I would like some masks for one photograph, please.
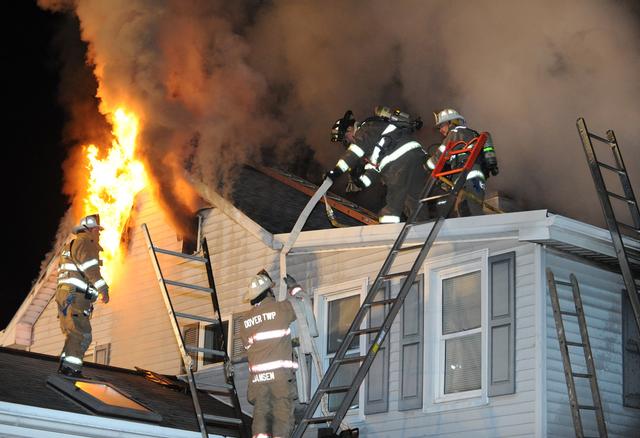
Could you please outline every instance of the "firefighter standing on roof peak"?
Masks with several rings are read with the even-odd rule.
[[[427,162],[428,167],[433,171],[440,156],[448,143],[468,142],[479,136],[478,132],[467,127],[464,117],[454,109],[448,108],[434,114],[436,127],[444,138],[442,142],[435,151],[428,151],[430,157]],[[473,167],[468,173],[463,187],[464,191],[473,195],[480,201],[484,201],[486,186],[486,181],[490,175],[498,175],[497,161],[492,139],[489,135],[484,146]],[[483,205],[477,202],[471,202],[463,196],[460,196],[456,203],[454,215],[460,216],[483,215]],[[449,160],[450,168],[461,167],[468,154],[457,154]]]
[[[72,241],[63,247],[59,260],[59,271],[55,298],[58,306],[58,315],[62,331],[66,338],[61,357],[59,372],[74,377],[82,377],[83,356],[92,340],[90,318],[94,303],[100,295],[105,305],[109,300],[108,286],[100,274],[100,266],[99,253],[102,249],[99,244],[99,234],[102,229],[98,213],[84,217],[78,226],[74,227],[73,232],[76,236]]]
[[[254,407],[252,428],[253,438],[288,437],[292,431],[294,420],[294,401],[297,396],[297,390],[294,378],[294,372],[298,367],[298,363],[293,360],[293,355],[290,325],[296,318],[292,304],[288,301],[276,301],[272,289],[275,285],[266,271],[262,270],[252,279],[243,300],[252,304],[252,309],[244,315],[240,327],[240,336],[247,353],[250,372],[247,399]],[[293,296],[300,287],[296,284],[289,287],[289,294]]]
[[[397,223],[401,221],[403,212],[408,218],[417,207],[420,195],[427,181],[428,173],[424,168],[425,154],[420,143],[416,140],[414,132],[422,127],[422,121],[418,118],[412,120],[409,115],[399,110],[392,110],[378,105],[375,109],[375,115],[364,120],[361,124],[357,123],[351,111],[347,111],[342,119],[336,121],[333,127],[331,141],[342,142],[348,149],[338,161],[335,168],[325,175],[333,181],[343,173],[350,172],[350,178],[359,189],[368,188],[380,179],[387,189],[386,203],[379,213],[379,223]]]

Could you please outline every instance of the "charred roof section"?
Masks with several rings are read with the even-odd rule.
[[[243,166],[235,181],[231,195],[233,204],[250,218],[272,234],[289,233],[292,229],[298,217],[310,199],[309,190],[315,191],[316,186],[284,172],[271,169],[265,169],[259,170],[253,167]],[[328,197],[334,202],[348,208],[352,213],[348,215],[334,207],[335,219],[341,224],[347,226],[361,226],[367,224],[365,217],[374,221],[373,214],[350,202],[331,193]],[[304,231],[334,228],[326,214],[324,203],[320,201],[313,211],[302,230]]]

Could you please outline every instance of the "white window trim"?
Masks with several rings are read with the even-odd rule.
[[[445,256],[432,259],[425,263],[425,312],[424,337],[425,341],[424,356],[425,371],[424,375],[423,412],[428,413],[464,409],[488,404],[488,321],[488,249],[466,253]],[[441,333],[442,321],[442,280],[448,278],[476,271],[481,271],[481,328],[474,329],[481,333],[481,389],[450,394],[444,394],[444,339]],[[466,333],[471,334],[474,330],[470,330]]]
[[[318,351],[324,367],[323,374],[328,368],[329,360],[326,356],[327,330],[326,323],[327,325],[328,302],[338,299],[358,295],[360,296],[360,305],[364,300],[368,290],[368,278],[363,278],[342,283],[318,288],[313,291],[314,295],[314,311],[318,325],[319,331],[319,335],[315,340]],[[358,420],[365,421],[364,408],[365,398],[364,383],[364,379],[358,394],[358,409],[353,409],[348,411],[348,416],[355,414]],[[366,336],[362,335],[359,342],[360,348],[360,355],[366,355]],[[319,384],[316,373],[312,373],[311,380],[311,393],[313,393]]]

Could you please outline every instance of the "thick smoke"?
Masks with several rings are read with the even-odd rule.
[[[139,1],[57,2],[50,7],[73,7],[80,21],[83,39],[89,43],[89,56],[101,85],[98,93],[104,105],[124,102],[144,116],[143,151],[167,204],[174,209],[183,202],[175,187],[186,164],[209,183],[232,176],[236,165],[260,159],[260,152],[269,151],[267,161],[288,164],[310,147],[322,168],[331,168],[342,151],[339,145],[328,143],[329,126],[349,108],[362,120],[378,103],[401,108],[424,118],[427,126],[419,134],[424,145],[440,140],[436,132],[429,129],[432,111],[452,106],[464,114],[471,128],[492,132],[502,173],[489,179],[489,191],[502,191],[528,209],[543,208],[601,225],[601,215],[575,126],[577,116],[585,117],[591,129],[603,135],[606,128],[615,130],[637,194],[640,178],[637,163],[640,159],[636,128],[640,113],[640,43],[638,10],[633,2],[581,0],[559,2],[550,0],[530,1],[323,1],[234,2],[232,7],[221,1]]]

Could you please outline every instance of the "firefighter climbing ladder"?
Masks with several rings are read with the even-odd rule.
[[[467,143],[463,142],[450,143],[446,147],[422,192],[420,203],[405,223],[378,273],[353,321],[307,407],[301,420],[292,434],[292,438],[301,438],[309,424],[330,423],[330,428],[336,433],[369,369],[374,361],[377,351],[382,344],[403,304],[420,269],[446,218],[452,210],[458,194],[466,180],[466,176],[478,157],[487,137],[486,132]],[[437,216],[424,243],[403,246],[412,228],[423,223],[416,220],[421,209],[427,204],[438,201],[442,202],[437,207]],[[329,416],[313,417],[324,395],[332,393],[345,393],[342,401],[334,414]],[[360,328],[369,310],[375,305],[392,305],[380,327]],[[341,364],[361,362],[351,384],[347,385],[330,386]],[[396,277],[405,277],[396,298],[375,301],[375,298],[384,281]],[[374,334],[373,340],[365,356],[345,356],[354,338],[365,334]],[[402,272],[390,272],[399,253],[419,250],[410,270]],[[444,194],[434,195],[434,191],[441,186],[438,178],[458,174],[454,186]],[[449,159],[458,154],[468,154],[462,167],[443,171]]]
[[[144,232],[149,252],[156,274],[184,365],[192,399],[199,427],[203,438],[208,438],[207,424],[238,428],[241,437],[251,437],[248,427],[245,423],[232,374],[227,372],[230,359],[226,351],[226,334],[223,327],[206,237],[201,239],[201,245],[202,255],[191,255],[160,248],[153,245],[149,231],[145,223],[141,226]],[[165,279],[157,256],[158,253],[187,260],[204,265],[206,272],[209,286],[207,287]],[[223,350],[215,350],[186,345],[178,323],[178,318],[204,322],[218,326],[223,331]],[[216,317],[210,318],[192,314],[175,312],[168,286],[190,290],[210,295]],[[222,385],[205,385],[197,384],[195,379],[193,359],[189,353],[202,353],[224,358],[226,383]],[[235,413],[235,417],[224,417],[215,415],[203,414],[198,397],[198,391],[229,397]]]
[[[547,267],[546,274],[553,312],[563,365],[568,394],[574,427],[577,438],[585,438],[580,410],[590,410],[594,411],[600,438],[607,438],[607,433],[603,410],[596,375],[596,371],[593,359],[579,287],[576,277],[571,273],[569,282],[556,280],[552,271]],[[583,378],[589,380],[592,397],[593,405],[581,405],[577,398],[575,378]],[[578,373],[573,371],[570,358],[569,346],[583,348],[587,373]],[[568,341],[562,315],[577,318],[582,342]],[[557,285],[571,287],[575,311],[561,310]]]
[[[640,329],[640,299],[638,293],[640,287],[634,278],[634,274],[629,263],[629,255],[624,245],[620,231],[621,227],[636,232],[636,238],[640,237],[640,214],[637,203],[618,145],[615,135],[612,130],[608,130],[606,139],[587,131],[586,121],[581,117],[577,121],[578,131],[581,139],[588,163],[609,231],[611,235],[612,241],[638,328]],[[598,160],[591,139],[609,146],[614,155],[615,165],[609,165]],[[625,203],[629,209],[633,225],[618,221],[611,202],[612,198]],[[618,175],[624,194],[615,193],[608,190],[602,172],[602,168]]]

